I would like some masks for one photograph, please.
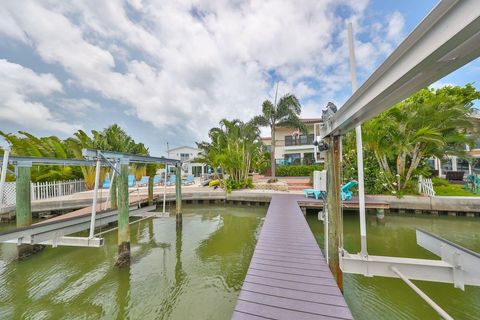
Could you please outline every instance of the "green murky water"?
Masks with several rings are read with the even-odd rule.
[[[420,227],[424,229],[472,250],[480,253],[480,218],[454,217],[402,216],[396,215],[387,215],[383,222],[377,221],[376,216],[368,216],[367,228],[368,250],[369,254],[417,258],[439,259],[437,257],[416,244],[415,227]],[[358,275],[344,275],[344,294],[354,316],[356,320],[369,319],[440,319],[434,310],[428,305],[411,289],[399,279],[377,277],[369,278]],[[465,292],[455,288],[450,284],[415,281],[416,285],[452,316],[456,319],[480,319],[480,287],[466,286]],[[356,253],[360,251],[359,223],[357,213],[345,211],[344,218],[344,246],[350,253]],[[323,248],[323,223],[317,219],[317,215],[308,215],[307,219],[319,243]]]
[[[184,206],[183,229],[176,232],[175,217],[145,220],[131,226],[132,264],[130,268],[118,270],[114,266],[117,249],[116,231],[105,234],[106,245],[101,248],[47,248],[41,253],[23,262],[10,261],[16,251],[15,245],[6,244],[0,245],[0,319],[202,319],[229,319],[236,303],[236,299],[247,271],[266,208],[225,206]]]

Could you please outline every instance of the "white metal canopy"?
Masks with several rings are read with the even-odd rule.
[[[437,5],[385,61],[337,112],[332,119],[324,123],[318,140],[330,135],[343,134],[421,89],[424,88],[480,56],[480,4],[478,0],[443,0]]]

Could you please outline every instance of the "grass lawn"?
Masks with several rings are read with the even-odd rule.
[[[436,191],[436,195],[439,196],[480,196],[480,193],[475,194],[469,191],[465,190],[463,185],[451,184],[447,184],[449,185],[440,185],[434,186],[434,190]]]

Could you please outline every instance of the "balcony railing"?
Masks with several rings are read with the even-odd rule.
[[[296,136],[288,135],[290,136],[285,136],[285,146],[293,146],[308,145],[312,145],[314,141],[314,134],[310,134],[306,135],[302,135]]]
[[[279,158],[281,159],[276,159],[276,165],[279,166],[298,165],[310,165],[315,163],[315,160],[312,158]]]

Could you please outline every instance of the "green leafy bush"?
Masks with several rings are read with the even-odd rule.
[[[276,175],[279,176],[283,177],[292,176],[310,176],[313,171],[318,170],[323,170],[324,166],[321,164],[318,164],[314,165],[300,165],[280,166],[276,167]]]
[[[253,188],[253,184],[252,179],[249,178],[241,181],[230,179],[232,178],[229,178],[225,180],[225,187],[228,193],[229,191],[229,194],[232,190],[241,189]]]

